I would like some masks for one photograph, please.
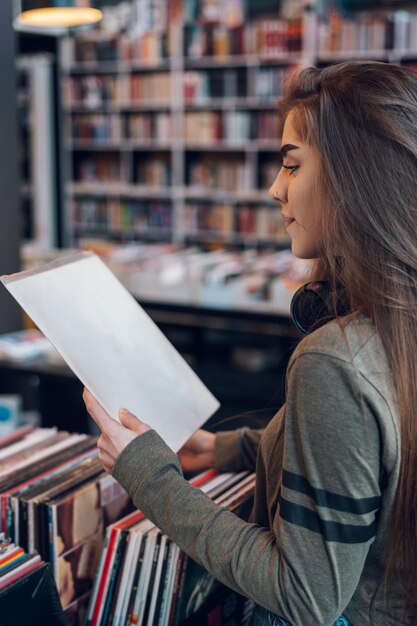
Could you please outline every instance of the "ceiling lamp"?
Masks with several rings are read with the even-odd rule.
[[[101,11],[90,6],[78,6],[81,4],[80,0],[20,0],[20,10],[15,18],[14,25],[17,30],[28,31],[43,33],[61,34],[73,28],[87,28],[95,25],[102,19],[103,15]],[[86,5],[85,1],[81,3]]]

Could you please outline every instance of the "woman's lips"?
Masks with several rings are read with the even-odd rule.
[[[295,220],[294,218],[284,215],[282,215],[284,223],[285,228],[288,228]]]

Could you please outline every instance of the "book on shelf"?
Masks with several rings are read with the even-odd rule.
[[[171,183],[171,170],[170,155],[164,156],[153,156],[137,159],[136,164],[136,174],[135,179],[138,184],[154,187],[168,187]]]
[[[71,225],[77,233],[80,239],[87,234],[103,236],[110,235],[114,238],[118,237],[131,239],[137,237],[142,239],[170,241],[172,236],[172,205],[170,201],[146,200],[97,199],[93,198],[73,199],[70,206],[71,216]]]
[[[268,17],[257,16],[249,22],[244,22],[245,6],[235,0],[224,7],[212,2],[207,11],[204,3],[199,3],[193,8],[188,1],[178,10],[174,1],[165,6],[162,2],[157,9],[149,12],[143,6],[138,15],[140,24],[132,22],[133,27],[118,38],[110,31],[106,37],[97,38],[92,42],[88,36],[66,43],[65,60],[66,67],[70,68],[77,64],[93,64],[99,62],[133,62],[138,61],[145,66],[156,66],[166,61],[174,54],[178,53],[176,37],[170,25],[178,23],[179,14],[183,9],[183,56],[192,59],[211,57],[221,59],[248,54],[258,54],[265,57],[285,54],[289,52],[300,52],[302,44],[302,19],[286,20],[272,14],[277,12],[276,5]],[[157,14],[159,18],[157,26],[151,22]],[[144,19],[144,15],[153,16]]]
[[[122,116],[118,113],[75,113],[72,118],[73,138],[72,148],[79,150],[84,144],[85,147],[121,145],[122,140],[127,140],[127,146],[141,148],[142,144],[138,142],[144,141],[151,145],[151,141],[155,141],[163,145],[169,146],[169,142],[172,136],[172,118],[171,113],[131,113],[128,118],[126,134],[122,132]]]
[[[298,53],[302,51],[303,28],[302,19],[287,20],[272,16],[268,17],[259,17],[245,23],[235,23],[229,26],[221,22],[220,15],[220,19],[207,21],[196,19],[191,21],[187,20],[184,27],[184,45],[183,54],[185,58],[196,59],[211,57],[221,59],[245,55],[258,55],[263,58],[271,58],[284,57],[290,53]],[[277,12],[277,7],[270,12]]]
[[[252,236],[261,240],[274,241],[272,240],[287,242],[288,240],[283,220],[281,214],[277,212],[274,207],[254,207],[244,205],[239,207],[236,213],[236,225],[235,229],[236,233],[245,236]]]
[[[330,58],[336,54],[347,56],[351,53],[355,56],[379,56],[384,59],[391,53],[401,55],[417,52],[417,12],[408,10],[392,11],[384,4],[384,11],[371,12],[365,10],[371,6],[371,2],[358,4],[349,8],[362,10],[358,12],[345,14],[334,11],[329,12],[327,18],[320,21],[318,29],[318,48],[317,53],[319,57]],[[374,6],[378,5],[375,1]]]
[[[151,145],[157,147],[159,143],[169,149],[169,143],[172,139],[172,115],[167,113],[153,113],[129,114],[126,137],[122,133],[120,114],[109,114],[74,114],[72,122],[73,126],[73,150],[90,149],[101,146],[109,148],[123,148],[123,145],[139,150]],[[198,144],[217,145],[220,141],[226,144],[244,144],[249,140],[263,142],[279,136],[280,123],[277,114],[272,111],[232,111],[217,112],[187,111],[184,117],[184,139],[186,144]],[[114,157],[106,157],[99,159],[83,157],[77,164],[80,179],[95,179],[100,177],[104,179],[118,179],[117,163],[118,159]],[[274,90],[268,87],[268,98],[272,97]],[[169,175],[165,175],[164,185],[168,184]],[[139,163],[146,162],[146,157],[142,156]],[[262,95],[260,90],[258,96]],[[201,97],[195,96],[197,100]]]
[[[2,282],[54,345],[78,377],[113,418],[118,419],[118,411],[123,405],[155,428],[173,450],[178,450],[194,431],[206,421],[219,406],[218,402],[134,299],[99,258],[92,253],[75,253],[55,263],[2,278]]]
[[[222,129],[221,114],[218,112],[206,111],[208,112],[189,112],[185,113],[184,126],[184,140],[186,144],[201,144],[216,145],[223,137]]]
[[[259,189],[269,189],[273,183],[279,171],[280,165],[280,158],[277,154],[276,158],[274,155],[267,154],[265,159],[261,159],[260,161],[258,173],[259,175]]]
[[[92,143],[103,144],[111,142],[120,142],[122,139],[122,120],[120,115],[112,113],[109,114],[97,113],[91,114],[75,114],[72,119],[73,137],[73,141],[87,141]]]
[[[77,163],[76,174],[76,178],[78,181],[95,183],[96,182],[104,183],[119,182],[121,178],[120,156],[116,153],[111,153],[109,154],[97,154],[90,156],[82,156]]]
[[[143,103],[170,104],[171,100],[171,75],[167,72],[159,72],[150,74],[133,74],[130,78],[130,99],[132,103]]]
[[[130,102],[130,85],[129,76],[113,74],[103,75],[89,74],[91,75],[73,76],[66,76],[63,80],[63,93],[65,106],[81,106],[92,110],[111,105],[122,105]]]
[[[231,236],[234,231],[234,209],[231,205],[223,204],[207,205],[207,203],[199,203],[197,204],[186,204],[184,211],[184,222],[183,227],[186,235],[202,235],[205,233],[217,234],[226,238]]]
[[[241,146],[246,149],[246,143],[250,140],[262,150],[262,142],[269,142],[267,144],[277,151],[277,139],[280,133],[280,120],[277,114],[272,111],[226,110],[228,111],[186,111],[184,118],[184,141],[186,146],[190,145],[213,146]],[[272,91],[268,95],[268,99],[272,98]]]
[[[184,101],[185,105],[197,105],[206,106],[210,103],[210,99],[215,99],[221,104],[223,98],[225,102],[240,99],[244,104],[244,99],[250,95],[247,69],[244,64],[242,67],[227,67],[194,70],[185,72],[183,81],[184,89]]]
[[[204,190],[209,194],[211,189],[229,191],[231,192],[249,190],[249,179],[246,162],[242,156],[238,154],[227,155],[223,154],[221,155],[197,155],[189,159],[188,168],[188,182],[191,187],[199,188]]]
[[[127,139],[133,142],[151,141],[157,143],[171,142],[173,135],[173,125],[171,113],[160,112],[154,113],[139,113],[141,114],[132,113],[128,118],[127,135]]]
[[[254,96],[255,95],[262,100],[273,102],[275,101],[283,95],[283,86],[286,79],[294,70],[294,66],[290,66],[286,67],[258,67],[255,76]]]

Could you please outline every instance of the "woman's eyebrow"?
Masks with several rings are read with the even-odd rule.
[[[290,150],[299,149],[299,146],[298,146],[291,144],[286,144],[280,147],[280,155],[282,159],[285,157]]]

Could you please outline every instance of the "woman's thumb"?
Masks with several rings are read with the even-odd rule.
[[[143,428],[143,423],[133,414],[125,408],[121,408],[118,413],[121,424],[125,427],[135,432],[142,432]]]

